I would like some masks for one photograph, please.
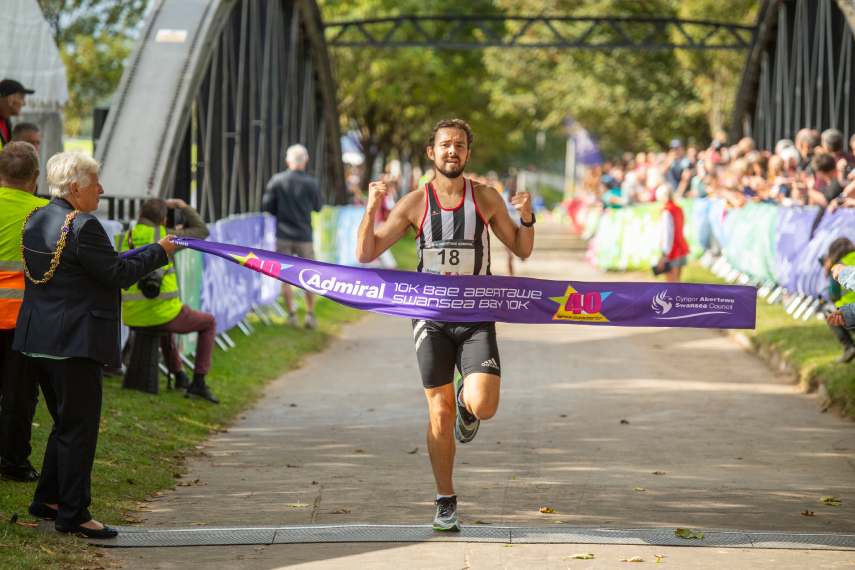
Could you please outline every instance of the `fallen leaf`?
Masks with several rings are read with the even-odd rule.
[[[295,408],[299,406],[295,403],[290,403],[289,406],[293,408]]]
[[[662,554],[655,554],[656,562],[657,563],[662,563],[662,561],[666,556]]]
[[[418,447],[417,447],[411,450],[406,453],[413,455],[411,454],[416,454],[418,451]]]
[[[366,452],[362,449],[355,449],[353,453],[362,454]]]
[[[644,562],[643,558],[639,556],[633,556],[633,557],[621,560],[623,561],[621,562],[639,563]]]
[[[655,471],[651,473],[654,475],[664,475],[667,473],[663,471]]]
[[[494,523],[484,521],[482,520],[476,520],[472,523],[474,524],[483,525],[489,525]]]
[[[831,496],[823,496],[820,500],[823,504],[836,507],[841,505],[842,501],[838,498]]]
[[[619,424],[626,425],[630,424],[630,422],[629,421],[625,419],[621,419]]]
[[[570,557],[571,559],[588,560],[594,559],[595,555],[592,553],[578,553],[571,556]]]
[[[305,508],[311,506],[305,503],[289,503],[285,506],[287,506],[291,508]]]
[[[553,514],[556,512],[553,508],[545,506],[541,507],[540,506],[539,512],[545,514]]]
[[[646,488],[640,487],[636,487],[635,486],[634,491],[639,492],[646,492],[647,490]]]
[[[42,550],[50,555],[55,556],[56,554],[56,552],[47,547],[43,545],[41,545],[40,548]]]
[[[704,533],[699,531],[694,531],[690,529],[684,528],[679,528],[675,530],[675,536],[685,539],[704,539]]]
[[[318,485],[319,483],[319,482],[314,480],[310,483],[313,485]]]
[[[20,520],[16,520],[14,524],[24,527],[29,528],[38,528],[40,524],[33,522],[29,522]]]
[[[815,515],[814,511],[806,510],[799,513],[803,516],[811,517],[815,516]]]
[[[286,464],[286,468],[298,468],[302,467],[300,465],[292,464]]]
[[[350,509],[342,508],[331,512],[333,513],[331,514],[350,514],[351,512],[351,510]]]
[[[564,418],[568,417],[567,416],[567,414],[560,414],[559,417]]]

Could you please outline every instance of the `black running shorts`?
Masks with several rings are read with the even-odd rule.
[[[419,320],[412,320],[416,354],[424,388],[436,388],[453,382],[454,366],[458,368],[464,377],[472,373],[484,373],[501,375],[500,362],[494,322],[460,323]]]

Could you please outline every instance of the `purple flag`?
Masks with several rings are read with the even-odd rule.
[[[560,281],[499,276],[450,276],[411,272],[341,266],[293,257],[259,249],[187,238],[176,238],[177,244],[220,257],[354,308],[402,317],[457,322],[495,321],[521,323],[718,328],[755,328],[756,288],[745,286],[688,284],[682,283],[632,283]]]

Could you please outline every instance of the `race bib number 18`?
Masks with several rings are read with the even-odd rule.
[[[474,249],[445,247],[443,248],[426,248],[422,251],[423,259],[423,271],[436,274],[451,275],[461,274],[470,275],[474,273],[475,259],[475,254]]]

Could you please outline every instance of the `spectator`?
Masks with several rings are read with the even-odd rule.
[[[23,122],[16,124],[12,131],[12,142],[26,142],[35,147],[37,153],[40,153],[41,143],[41,133],[40,129],[36,124],[27,122]]]
[[[832,277],[829,296],[839,311],[843,306],[855,303],[855,289],[843,288],[838,288],[833,278],[832,268],[842,266],[835,270],[838,274],[844,267],[855,267],[855,244],[847,238],[842,237],[833,241],[830,245],[824,264],[825,269]],[[855,358],[855,344],[850,333],[841,324],[834,324],[834,319],[828,319],[828,326],[843,348],[843,352],[837,362],[846,363]]]
[[[34,91],[26,88],[16,80],[7,78],[0,81],[0,150],[12,139],[12,127],[10,119],[15,116],[19,115],[26,101],[26,95],[35,93]]]
[[[322,208],[322,197],[317,180],[305,171],[309,158],[307,149],[302,145],[296,144],[286,150],[286,163],[288,170],[275,174],[268,183],[263,198],[262,210],[277,217],[277,251],[284,254],[309,259],[314,259],[311,213]],[[290,326],[298,326],[294,307],[293,292],[290,285],[284,284],[282,289]],[[317,325],[314,313],[314,294],[305,291],[306,313],[304,324],[307,329],[314,329]]]
[[[39,170],[39,160],[34,148],[27,143],[11,142],[0,153],[0,262],[0,476],[14,481],[29,482],[37,480],[39,475],[29,461],[32,424],[38,397],[38,385],[33,375],[24,373],[24,356],[12,350],[16,323],[23,299],[24,285],[24,273],[21,254],[21,229],[24,221],[30,212],[47,204],[46,200],[34,196]]]
[[[53,200],[33,213],[24,225],[21,243],[25,276],[25,292],[16,327],[13,349],[26,355],[25,373],[37,378],[53,421],[45,452],[42,472],[28,512],[34,516],[54,520],[56,531],[101,539],[116,537],[117,531],[93,519],[88,509],[91,502],[91,475],[99,430],[102,394],[101,378],[104,364],[119,365],[119,291],[169,261],[167,255],[177,248],[167,236],[154,246],[127,257],[119,257],[101,225],[91,213],[96,210],[103,190],[98,180],[99,164],[87,155],[69,152],[55,155],[47,163],[47,180]]]
[[[669,161],[669,165],[665,174],[665,180],[673,189],[677,189],[680,185],[683,178],[683,171],[690,167],[689,162],[684,150],[681,139],[673,139],[670,144]]]
[[[799,170],[810,172],[811,163],[815,150],[821,143],[821,137],[819,132],[814,129],[809,129],[805,128],[798,131],[795,140],[795,145],[800,154],[801,158],[799,165]]]
[[[680,282],[682,268],[686,265],[689,248],[684,236],[684,216],[683,211],[674,201],[674,191],[670,185],[664,184],[656,190],[656,197],[658,201],[664,203],[660,221],[660,247],[661,255],[656,267],[657,273],[665,273],[667,282]]]
[[[827,319],[829,326],[835,326],[844,327],[851,330],[855,328],[855,303],[848,303],[840,306],[839,308],[828,315]],[[832,276],[836,280],[841,288],[855,291],[855,266],[846,266],[842,264],[836,264],[831,268]]]
[[[845,200],[845,195],[855,187],[855,183],[850,183],[851,187],[844,187],[845,180],[841,181],[835,160],[833,156],[823,152],[815,154],[812,163],[814,173],[813,186],[809,192],[810,199],[810,203],[826,207],[843,195]]]
[[[171,261],[163,268],[159,289],[156,285],[149,291],[145,281],[131,286],[122,295],[122,319],[126,326],[168,333],[161,338],[161,348],[169,371],[175,375],[177,388],[186,388],[186,397],[199,397],[215,404],[219,402],[206,383],[206,376],[210,369],[216,329],[216,322],[213,315],[192,309],[183,304],[180,299],[178,281]],[[170,209],[180,210],[185,224],[173,229],[177,234],[203,239],[208,236],[208,230],[197,212],[180,199],[165,200],[154,198],[143,202],[137,224],[120,238],[119,251],[126,251],[157,242],[167,234],[168,214]],[[185,334],[199,332],[192,384],[184,373],[174,334]]]

